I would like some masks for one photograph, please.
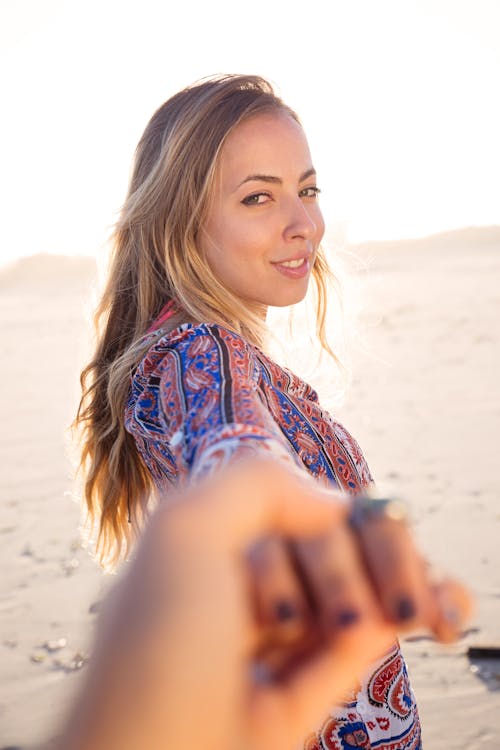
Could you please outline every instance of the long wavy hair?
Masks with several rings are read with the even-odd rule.
[[[97,552],[102,565],[112,566],[129,552],[131,543],[142,526],[154,488],[152,479],[136,448],[134,439],[124,428],[124,411],[129,390],[131,373],[153,342],[147,330],[169,300],[185,321],[212,321],[233,329],[255,345],[262,346],[266,325],[217,279],[199,250],[197,239],[210,199],[220,152],[229,133],[246,118],[264,112],[284,112],[299,122],[297,115],[275,93],[270,83],[259,76],[223,75],[202,80],[174,95],[154,113],[137,147],[128,193],[112,236],[110,264],[106,284],[95,314],[96,344],[93,357],[81,374],[82,396],[74,423],[81,446],[80,469],[89,524],[95,531]],[[316,321],[317,335],[322,347],[332,354],[326,339],[325,327],[327,286],[331,275],[323,253],[319,248],[312,271],[316,286]]]

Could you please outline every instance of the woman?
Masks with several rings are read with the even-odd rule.
[[[315,391],[294,374],[280,367],[264,353],[267,307],[294,305],[306,295],[311,275],[317,290],[317,335],[323,347],[331,353],[325,336],[328,269],[320,244],[324,230],[315,171],[305,136],[296,114],[275,95],[269,83],[259,77],[228,75],[205,80],[176,94],[154,114],[138,145],[130,187],[114,236],[114,250],[107,284],[97,312],[98,338],[95,356],[82,375],[83,396],[76,422],[82,428],[86,502],[91,518],[98,521],[98,547],[103,561],[114,562],[127,553],[146,516],[151,492],[201,477],[245,455],[271,455],[349,493],[357,493],[371,483],[371,475],[357,443],[320,407]],[[344,748],[359,747],[420,748],[420,722],[401,653],[395,642],[307,742],[309,747]],[[269,618],[279,622],[299,620],[305,604],[291,583],[286,596],[273,604],[266,599]],[[385,603],[393,622],[411,622],[417,615],[415,602],[397,591]],[[349,627],[359,616],[348,590],[334,626]],[[286,569],[279,546],[273,553],[271,569]],[[306,561],[306,551],[296,553]]]

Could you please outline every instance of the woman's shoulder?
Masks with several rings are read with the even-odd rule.
[[[234,369],[234,363],[246,363],[245,370],[254,372],[257,360],[255,347],[236,331],[213,322],[204,322],[200,323],[189,322],[179,324],[167,331],[153,334],[151,344],[145,353],[134,374],[134,379],[151,378],[160,375],[181,360],[184,370],[210,363],[215,367]]]
[[[200,323],[189,322],[180,324],[160,335],[153,346],[158,349],[177,349],[187,347],[197,341],[199,345],[212,346],[217,346],[222,343],[236,347],[244,348],[250,350],[252,346],[243,335],[229,328],[214,322],[202,322]]]

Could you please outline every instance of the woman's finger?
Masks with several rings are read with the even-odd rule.
[[[295,555],[296,567],[309,591],[309,597],[312,602],[318,622],[324,637],[328,639],[358,623],[362,618],[375,619],[379,617],[379,608],[360,556],[359,550],[349,527],[345,524],[338,524],[330,527],[330,531],[314,539],[296,540],[290,542],[290,546]]]
[[[423,559],[418,552],[403,514],[399,512],[393,512],[393,508],[399,511],[401,507],[388,500],[375,500],[372,507],[371,500],[362,499],[354,502],[353,527],[362,557],[365,563],[367,572],[374,586],[378,600],[386,617],[401,629],[407,629],[430,624],[433,609],[432,596]]]
[[[457,639],[472,611],[472,600],[466,589],[457,582],[450,579],[433,582],[427,565],[416,549],[400,503],[383,499],[360,498],[354,501],[353,525],[363,558],[384,612],[397,626],[400,633],[422,627],[431,630],[439,641],[450,642]]]
[[[251,581],[251,594],[256,622],[265,633],[268,641],[274,643],[288,644],[302,637],[311,620],[312,613],[299,581],[293,570],[284,540],[274,536],[264,538],[251,547],[247,556]]]
[[[429,626],[438,640],[444,643],[449,643],[458,639],[471,616],[473,611],[473,604],[469,593],[460,583],[450,578],[446,578],[431,585],[435,606],[433,619]]]
[[[313,650],[317,649],[322,637],[315,612],[312,610],[301,581],[293,567],[287,544],[284,539],[273,536],[265,538],[252,546],[247,556],[250,578],[250,601],[253,619],[255,623],[255,639],[252,654],[253,663],[256,670],[267,679],[276,679],[288,670],[291,664]]]

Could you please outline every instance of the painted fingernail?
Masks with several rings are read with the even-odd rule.
[[[459,623],[461,619],[458,610],[453,607],[448,606],[444,609],[443,614],[444,617],[450,625],[456,627]]]
[[[295,606],[288,601],[282,600],[277,602],[275,606],[275,611],[276,619],[280,622],[288,622],[293,619],[297,617],[298,612]]]
[[[360,615],[358,611],[353,609],[345,609],[336,614],[334,619],[334,623],[337,627],[346,628],[351,626],[360,620]]]
[[[403,622],[411,619],[415,616],[416,612],[415,606],[411,599],[407,597],[401,597],[396,601],[395,612],[397,621]]]
[[[270,669],[266,664],[261,661],[258,661],[251,664],[251,672],[253,680],[255,683],[264,685],[273,683],[273,677],[272,673]]]

